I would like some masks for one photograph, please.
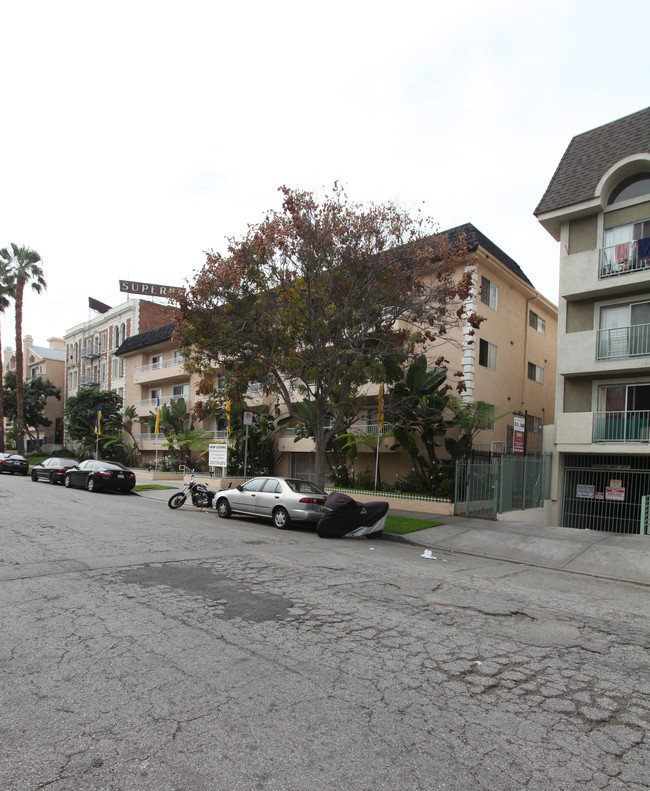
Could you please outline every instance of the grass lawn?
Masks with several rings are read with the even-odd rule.
[[[134,491],[158,490],[175,489],[179,487],[172,487],[163,485],[155,484],[141,484],[135,486],[133,490]]]
[[[445,524],[442,522],[425,519],[402,517],[388,515],[384,532],[402,535],[421,530]]]

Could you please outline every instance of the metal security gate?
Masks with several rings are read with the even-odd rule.
[[[499,464],[497,460],[477,462],[462,460],[456,462],[455,491],[455,514],[492,519],[496,519],[498,490]]]
[[[642,522],[642,503],[644,496],[650,494],[650,471],[603,465],[602,467],[593,465],[588,467],[564,467],[561,516],[560,526],[587,529],[624,534],[639,533]]]
[[[543,501],[549,497],[549,490],[551,465],[544,456],[503,457],[501,461],[501,473],[499,491],[499,512],[537,508],[543,506]]]
[[[550,474],[551,470],[550,453],[542,456],[503,456],[487,459],[459,460],[456,464],[455,491],[455,514],[492,519],[496,519],[497,513],[542,507],[544,500],[550,498]]]

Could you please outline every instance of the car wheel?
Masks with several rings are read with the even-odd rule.
[[[283,507],[279,507],[274,510],[273,515],[273,522],[276,528],[280,529],[284,529],[289,525],[290,521],[289,515],[287,511]]]
[[[66,475],[64,478],[64,485],[66,488],[70,488],[71,486],[71,480],[69,475]]]
[[[230,517],[232,512],[230,505],[227,499],[222,498],[218,500],[216,508],[218,515],[222,518],[226,519]]]
[[[181,507],[185,503],[186,499],[185,495],[178,493],[176,493],[169,498],[168,503],[169,508],[173,509],[177,509]]]
[[[49,478],[49,482],[51,485],[55,485],[56,483],[55,473],[50,473]]]
[[[33,482],[37,482],[38,481],[38,477],[36,473],[33,470],[31,474],[31,479]]]
[[[92,475],[88,477],[87,484],[87,490],[90,492],[95,492],[99,489],[98,488],[94,479]]]

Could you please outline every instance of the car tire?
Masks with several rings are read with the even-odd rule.
[[[38,478],[37,474],[33,471],[32,470],[31,476],[31,480],[34,482],[38,482]]]
[[[64,478],[64,487],[66,488],[70,488],[71,486],[71,480],[69,475],[66,475]]]
[[[231,517],[232,511],[228,500],[224,498],[220,498],[217,502],[216,507],[217,512],[220,517],[226,519]]]
[[[56,482],[55,473],[50,473],[49,478],[49,483],[52,485],[56,485]]]
[[[290,523],[290,518],[288,513],[285,508],[281,507],[277,507],[273,512],[273,522],[275,527],[279,529],[284,529],[288,527]]]
[[[87,483],[87,490],[90,492],[97,492],[98,490],[97,484],[92,475],[91,474],[88,478]]]
[[[176,493],[169,498],[168,503],[169,508],[174,509],[178,509],[184,504],[186,500],[186,496],[182,494]]]

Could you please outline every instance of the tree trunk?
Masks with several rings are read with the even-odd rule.
[[[325,435],[319,426],[314,436],[315,448],[315,471],[314,483],[319,487],[324,488],[325,480],[326,444],[327,444]]]
[[[24,454],[24,368],[22,338],[22,325],[23,293],[25,282],[24,278],[19,275],[16,281],[15,306],[16,366],[16,454]]]

